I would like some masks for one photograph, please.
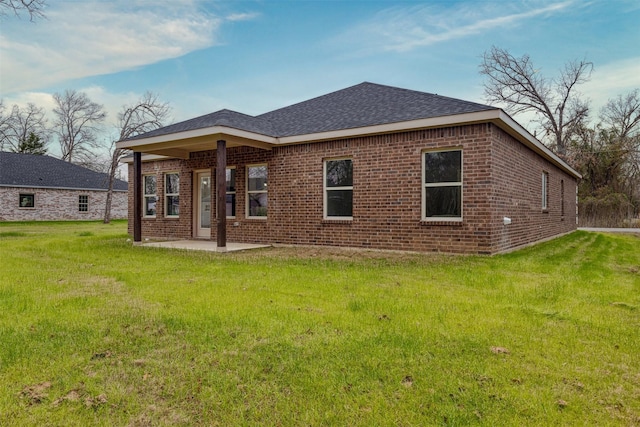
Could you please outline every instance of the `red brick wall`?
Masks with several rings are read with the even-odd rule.
[[[470,253],[495,253],[575,228],[575,180],[564,174],[492,124],[477,124],[279,147],[269,151],[246,147],[228,148],[227,165],[236,167],[236,218],[227,221],[227,241],[239,242],[329,245],[401,250]],[[215,164],[215,151],[192,153],[190,160],[171,160],[143,164],[143,173],[157,173],[159,202],[157,218],[142,220],[143,237],[193,238],[193,171],[208,168]],[[421,222],[422,174],[422,154],[424,150],[458,148],[463,151],[463,222]],[[323,220],[323,160],[349,156],[353,161],[353,221]],[[268,163],[268,216],[266,220],[246,219],[245,198],[246,164]],[[165,219],[162,204],[164,172],[180,171],[180,219]],[[542,167],[550,174],[550,192],[549,213],[533,212],[536,193],[539,201]],[[559,179],[565,180],[565,220],[560,222],[559,216]],[[503,216],[512,215],[512,226],[502,226]],[[216,229],[213,217],[211,233],[214,241]],[[133,202],[130,195],[130,213]],[[526,206],[526,214],[520,211]]]
[[[495,251],[502,251],[572,231],[576,229],[576,189],[577,183],[575,179],[515,140],[499,128],[494,127],[492,148],[493,178],[494,185],[492,193],[494,218],[492,222],[492,245]],[[548,173],[548,201],[546,210],[542,209],[542,172]],[[502,217],[510,217],[513,222],[509,225],[503,225]],[[562,212],[562,182],[564,182],[564,216]]]

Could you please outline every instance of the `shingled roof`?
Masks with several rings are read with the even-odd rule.
[[[490,106],[428,93],[365,82],[360,84],[257,116],[257,118],[273,123],[278,137],[308,134],[386,124],[420,119],[497,109]]]
[[[108,174],[99,173],[83,167],[48,156],[5,152],[0,152],[0,187],[24,187],[47,188],[93,190],[107,191],[108,187]],[[128,191],[128,183],[117,179],[114,184],[114,191]]]
[[[439,95],[365,82],[354,86],[256,116],[252,116],[228,110],[222,110],[168,126],[131,138],[131,140],[171,134],[216,126],[222,126],[256,133],[272,137],[282,137],[348,129],[421,119],[498,109],[494,107]]]

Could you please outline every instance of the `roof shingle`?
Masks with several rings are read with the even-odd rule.
[[[216,126],[224,126],[274,137],[282,137],[348,129],[414,120],[490,110],[495,110],[495,107],[438,95],[365,82],[354,86],[256,116],[252,116],[228,110],[222,110],[174,124],[131,138],[133,140],[182,132]]]
[[[48,156],[5,152],[0,152],[0,187],[24,187],[99,190],[108,190],[108,174],[96,172],[86,168]],[[114,191],[127,191],[129,183],[117,179],[114,184]]]

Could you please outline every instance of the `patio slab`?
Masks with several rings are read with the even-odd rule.
[[[265,248],[270,247],[270,245],[258,244],[236,243],[227,243],[226,250],[218,250],[216,242],[205,240],[181,240],[177,241],[168,241],[156,242],[142,243],[141,246],[148,247],[179,249],[218,252],[230,252],[254,249]]]

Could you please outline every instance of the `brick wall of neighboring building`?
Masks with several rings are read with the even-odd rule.
[[[81,190],[70,190],[43,188],[28,188],[0,187],[0,221],[81,220],[98,220],[103,219],[107,192],[103,191]],[[127,219],[127,192],[113,192],[111,215],[113,219]],[[35,198],[35,208],[19,208],[19,198],[21,194],[33,194]],[[88,212],[79,212],[79,195],[88,195]]]
[[[227,241],[242,242],[346,246],[382,249],[468,253],[495,253],[575,228],[575,181],[492,124],[485,123],[287,146],[275,147],[270,151],[246,147],[228,148],[227,165],[236,168],[236,218],[227,220]],[[151,173],[157,175],[159,203],[156,218],[143,218],[142,236],[166,238],[195,238],[193,203],[195,172],[215,165],[215,151],[192,153],[190,160],[172,160],[143,163],[143,174]],[[421,222],[423,151],[440,149],[461,149],[463,154],[463,220],[459,222]],[[353,221],[323,220],[323,160],[350,157],[353,162]],[[263,219],[246,219],[246,165],[268,163],[268,217]],[[164,218],[163,187],[164,173],[180,171],[180,218]],[[550,179],[550,208],[548,213],[531,211],[535,201],[539,197],[542,168],[549,171]],[[558,190],[555,186],[559,178],[565,181],[565,220],[556,225]],[[215,200],[212,205],[211,238],[215,240]],[[132,231],[133,191],[129,190],[130,231]],[[512,215],[512,226],[503,227],[503,216]],[[526,206],[526,212],[518,211]]]

